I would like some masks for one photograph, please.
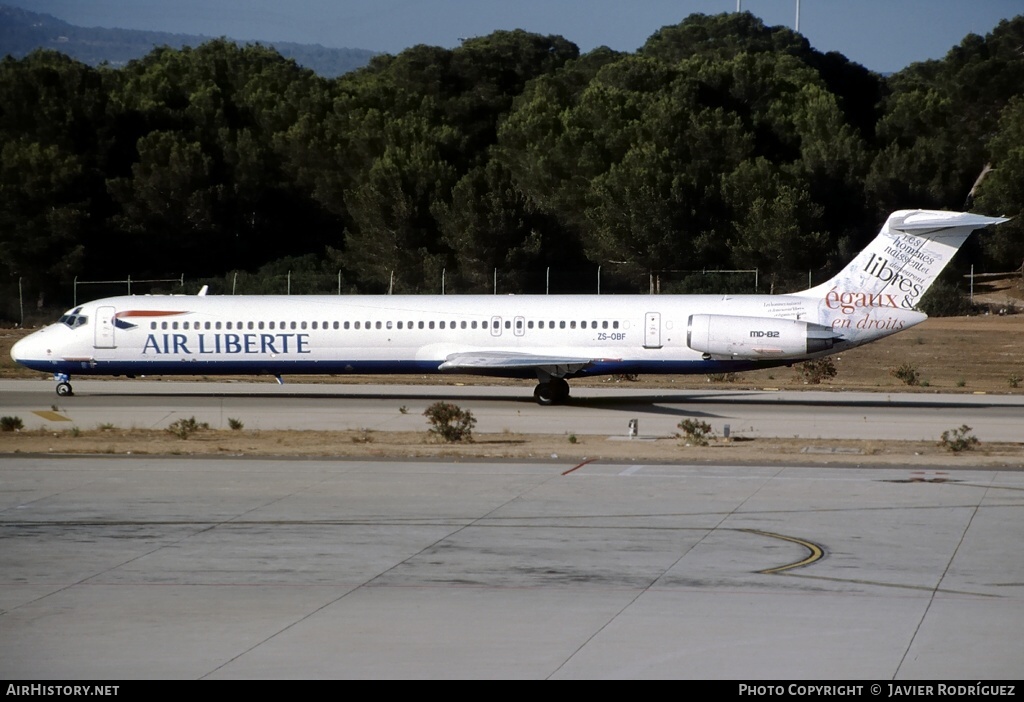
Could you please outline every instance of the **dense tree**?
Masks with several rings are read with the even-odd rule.
[[[1019,95],[1024,84],[1024,57],[1019,49],[1024,42],[1024,16],[1001,22],[987,37],[970,34],[942,60],[914,64],[889,78],[890,94],[885,103],[885,113],[878,126],[879,151],[867,182],[867,189],[879,212],[907,205],[953,209],[962,207],[973,182],[987,161],[986,144],[996,130],[1001,110],[1013,96]]]
[[[1003,109],[998,129],[988,144],[988,157],[993,168],[982,181],[974,205],[979,211],[992,215],[1003,215],[1013,217],[1012,221],[1001,226],[982,239],[981,244],[987,255],[989,265],[1003,270],[1024,267],[1024,177],[1024,95],[1018,95],[1011,99],[1008,105]]]
[[[796,32],[741,14],[695,15],[658,31],[633,55],[600,48],[583,55],[563,37],[504,31],[466,40],[454,50],[425,46],[375,58],[364,68],[332,81],[317,77],[269,48],[213,41],[193,49],[160,48],[121,69],[91,68],[52,51],[0,61],[0,285],[9,291],[19,277],[46,295],[75,278],[154,275],[223,276],[225,271],[259,270],[267,285],[246,279],[247,290],[278,289],[290,270],[343,282],[345,291],[439,291],[483,293],[497,284],[502,292],[540,291],[545,269],[585,271],[588,291],[597,266],[613,290],[644,290],[653,271],[756,267],[776,291],[801,283],[806,270],[837,266],[863,244],[890,210],[914,207],[962,208],[971,185],[986,163],[993,168],[968,205],[990,214],[1019,215],[1024,208],[1024,54],[1024,16],[1002,23],[986,37],[969,35],[942,60],[916,64],[886,79],[833,53],[821,54]],[[981,243],[988,268],[1018,267],[1023,257],[1020,217]]]

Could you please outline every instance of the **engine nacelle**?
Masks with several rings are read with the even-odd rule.
[[[831,349],[836,341],[842,338],[829,327],[817,324],[789,319],[757,317],[697,314],[689,317],[687,336],[687,345],[692,349],[712,358],[755,360],[785,358],[796,358]]]

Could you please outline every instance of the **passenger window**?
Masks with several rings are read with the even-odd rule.
[[[559,322],[559,328],[561,329],[565,329],[566,327],[566,323],[564,320]]]
[[[430,321],[428,324],[428,328],[430,329],[434,329],[435,328],[435,324],[434,321]]]
[[[571,329],[575,329],[576,328],[576,324],[575,320],[571,321],[570,322],[569,328]]]
[[[390,330],[391,329],[393,324],[392,321],[387,321],[386,324],[386,328]]]
[[[354,324],[354,328],[357,330],[361,329],[360,328],[360,322],[358,321],[357,320]]]
[[[474,321],[471,322],[471,328],[473,329],[477,329],[478,327],[478,322],[474,320]]]
[[[216,321],[214,325],[216,330],[220,330],[222,328],[222,324],[220,321]]]
[[[382,327],[382,323],[379,321],[378,320],[375,324],[375,328],[377,329],[381,329]]]
[[[154,321],[152,321],[150,326],[151,330],[156,330],[157,328],[157,323]]]
[[[618,329],[619,327],[619,322],[617,321],[613,321],[612,326],[613,329]]]

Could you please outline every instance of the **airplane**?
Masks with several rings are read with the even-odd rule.
[[[876,238],[831,280],[803,291],[780,295],[551,295],[209,296],[205,287],[196,295],[149,295],[106,298],[75,307],[48,326],[15,343],[10,354],[18,364],[54,374],[57,395],[72,396],[71,375],[181,375],[268,374],[281,381],[284,374],[418,374],[451,372],[538,380],[533,396],[540,405],[562,404],[569,399],[569,378],[621,374],[719,374],[793,364],[841,352],[915,326],[928,317],[914,307],[972,231],[1009,220],[963,212],[904,210],[891,213]]]

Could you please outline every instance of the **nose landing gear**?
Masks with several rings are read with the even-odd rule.
[[[71,377],[67,374],[63,373],[56,373],[53,379],[57,381],[56,390],[56,395],[64,397],[73,395],[73,390],[69,381]]]

